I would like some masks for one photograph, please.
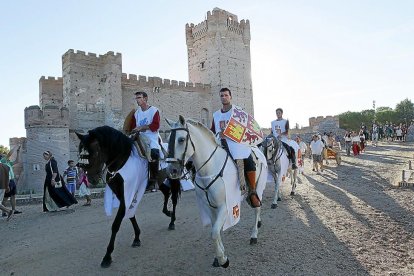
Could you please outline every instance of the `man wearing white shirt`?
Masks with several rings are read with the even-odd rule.
[[[314,135],[311,143],[310,146],[312,154],[313,161],[314,167],[314,171],[315,169],[318,174],[319,172],[318,163],[320,166],[321,172],[323,172],[322,153],[323,150],[325,146],[324,145],[317,135]]]
[[[291,161],[292,165],[292,169],[297,169],[296,160],[294,150],[290,145],[289,147],[288,141],[289,121],[285,119],[283,119],[283,110],[282,108],[278,108],[277,107],[276,112],[277,119],[271,122],[271,127],[273,136],[281,141],[288,153],[288,157]]]
[[[230,89],[226,88],[222,88],[220,91],[220,99],[222,104],[222,108],[213,113],[213,119],[211,129],[212,132],[219,135],[221,140],[222,146],[231,154],[232,158],[236,161],[239,172],[239,179],[242,189],[242,183],[244,183],[244,176],[245,174],[249,187],[249,195],[248,195],[250,206],[254,208],[262,206],[256,191],[256,165],[253,159],[251,147],[234,141],[224,135],[223,133],[231,117],[234,107],[231,102],[232,96]]]

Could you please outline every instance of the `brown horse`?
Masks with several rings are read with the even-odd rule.
[[[9,192],[9,170],[10,170],[8,166],[2,163],[0,163],[0,189],[5,190],[5,192]],[[8,214],[7,221],[9,221],[12,216],[14,212],[14,211],[7,208],[1,204],[1,199],[0,202],[0,209]]]

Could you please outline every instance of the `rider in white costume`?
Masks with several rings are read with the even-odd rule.
[[[143,135],[148,138],[149,142],[149,146],[151,150],[151,156],[152,162],[149,162],[149,168],[150,176],[148,185],[149,189],[154,189],[157,181],[159,166],[160,152],[161,148],[158,140],[159,136],[160,120],[160,114],[158,108],[149,105],[147,101],[148,101],[148,96],[146,92],[139,91],[135,93],[135,97],[138,105],[140,108],[137,109],[134,114],[135,123],[133,123],[133,132],[140,132],[140,135]]]
[[[292,169],[297,169],[295,153],[293,148],[289,145],[288,137],[289,125],[289,121],[285,119],[282,118],[283,112],[282,108],[277,108],[276,111],[277,119],[271,122],[271,127],[273,136],[281,141],[288,153],[288,158],[291,160],[292,164]]]
[[[240,170],[240,165],[244,166],[243,170],[249,186],[249,199],[252,207],[260,207],[261,203],[259,198],[256,192],[256,168],[255,163],[252,156],[252,151],[250,147],[246,145],[238,143],[230,139],[223,134],[227,124],[231,117],[234,107],[231,103],[232,96],[231,91],[227,88],[222,88],[220,91],[220,97],[222,105],[222,109],[214,112],[213,116],[213,120],[211,129],[215,134],[219,134],[223,148],[227,150],[236,162]],[[243,160],[243,162],[237,162],[237,160]],[[241,178],[240,181],[244,181]]]

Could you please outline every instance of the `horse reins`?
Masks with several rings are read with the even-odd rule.
[[[167,163],[178,162],[184,168],[185,157],[188,147],[188,141],[190,141],[194,151],[195,151],[195,147],[190,135],[188,128],[176,128],[171,130],[170,141],[174,141],[174,143],[169,143],[168,153],[168,157],[166,160]],[[175,151],[175,147],[176,133],[179,129],[180,130],[186,131],[187,135],[186,136],[186,143],[184,152],[181,159],[174,158]],[[211,207],[216,209],[217,207],[212,205],[209,198],[208,193],[208,189],[215,183],[218,178],[223,176],[223,172],[227,163],[229,155],[226,151],[226,158],[224,164],[219,172],[214,178],[205,188],[200,186],[194,178],[194,183],[200,190],[204,191],[208,202]],[[196,174],[209,162],[219,147],[218,144],[207,160],[202,164],[198,170],[196,170]]]

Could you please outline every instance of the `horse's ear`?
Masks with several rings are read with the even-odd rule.
[[[81,134],[77,132],[75,132],[75,133],[79,139],[80,140],[81,140],[82,142],[84,135]]]
[[[184,126],[185,124],[185,118],[181,115],[179,115],[179,122],[182,123],[180,124]]]
[[[165,118],[166,121],[169,126],[172,127],[172,125],[175,123],[167,118]]]

